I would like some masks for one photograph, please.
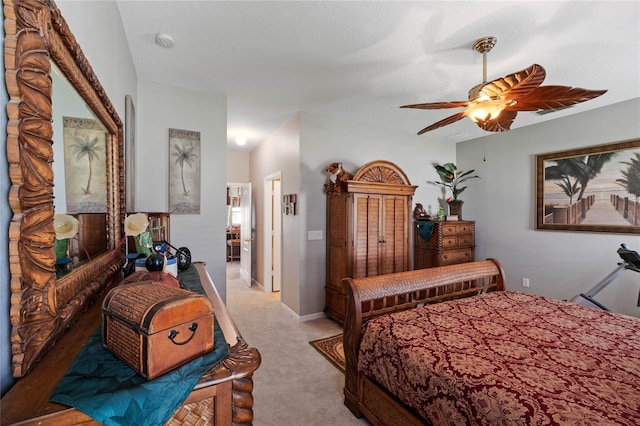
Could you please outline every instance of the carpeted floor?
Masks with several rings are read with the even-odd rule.
[[[343,335],[341,334],[329,337],[312,341],[309,343],[327,359],[341,371],[344,373],[345,369],[345,358],[343,346]]]
[[[262,363],[253,376],[254,426],[334,426],[364,426],[370,424],[363,418],[356,418],[344,404],[344,373],[329,362],[309,342],[341,333],[343,328],[336,322],[325,317],[303,321],[296,319],[280,300],[280,293],[265,293],[261,287],[247,287],[239,277],[239,262],[229,262],[227,285],[227,307],[246,342],[260,351]]]

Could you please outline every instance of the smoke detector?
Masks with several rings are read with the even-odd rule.
[[[157,33],[155,39],[156,44],[168,49],[173,47],[175,45],[175,41],[174,40],[170,35],[162,33]]]

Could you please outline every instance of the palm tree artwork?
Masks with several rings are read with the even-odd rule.
[[[617,153],[612,152],[554,160],[556,164],[545,168],[545,180],[561,180],[563,184],[558,184],[570,198],[571,200],[575,194],[574,189],[578,189],[579,191],[576,201],[582,199],[590,181],[600,174],[605,164]],[[574,178],[574,182],[570,182],[570,178]]]
[[[172,154],[175,164],[180,167],[181,173],[181,179],[183,191],[183,195],[189,195],[189,190],[186,185],[184,175],[185,163],[188,167],[192,168],[198,156],[194,151],[194,145],[189,142],[185,142],[183,145],[177,144],[174,146],[175,150]]]
[[[581,189],[581,185],[580,187],[579,182],[577,179],[572,183],[569,176],[565,175],[561,177],[561,183],[556,183],[556,185],[563,189],[564,193],[569,197],[569,205],[573,204],[573,196],[577,194]]]
[[[536,197],[537,217],[536,229],[548,229],[595,232],[615,232],[640,234],[640,139],[623,141],[563,151],[553,152],[536,156]]]
[[[92,166],[94,160],[99,158],[99,152],[102,148],[99,144],[99,139],[97,136],[92,138],[86,135],[76,133],[74,136],[74,142],[70,147],[74,154],[77,161],[79,161],[86,157],[88,162],[88,176],[86,186],[82,190],[84,194],[91,194],[91,185],[93,168]]]
[[[201,184],[200,175],[201,165],[200,132],[196,131],[169,128],[169,211],[173,214],[200,214],[200,192]]]
[[[615,182],[624,187],[628,193],[635,196],[636,206],[640,200],[640,153],[636,152],[632,158],[628,161],[619,162],[629,167],[621,171],[622,177],[617,179]],[[638,211],[634,211],[632,226],[638,225],[640,220]]]

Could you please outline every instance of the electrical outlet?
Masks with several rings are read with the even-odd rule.
[[[528,278],[522,278],[522,285],[523,287],[527,287],[527,289],[530,285],[529,280]]]

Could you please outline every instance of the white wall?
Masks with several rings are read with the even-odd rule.
[[[425,183],[438,177],[430,163],[455,161],[455,147],[454,143],[434,142],[425,143],[425,138],[411,133],[401,133],[324,116],[302,113],[300,123],[301,135],[300,162],[301,188],[298,196],[301,219],[299,223],[300,229],[300,311],[295,311],[302,316],[315,314],[324,311],[325,295],[326,239],[318,240],[307,241],[307,230],[321,230],[326,238],[326,195],[323,189],[328,177],[323,170],[333,162],[341,161],[345,170],[354,173],[366,163],[376,160],[385,160],[393,162],[405,172],[413,185],[418,185],[413,201],[422,203],[427,209],[430,205],[433,213],[437,212],[439,199],[442,195],[439,187]]]
[[[281,175],[281,194],[297,194],[300,201],[300,139],[299,116],[297,115],[288,121],[277,131],[251,152],[251,180],[253,192],[252,204],[255,212],[255,228],[252,232],[254,239],[252,259],[254,263],[252,267],[255,280],[264,285],[266,280],[264,272],[265,264],[264,239],[264,196],[264,179],[277,173]],[[300,268],[296,266],[304,260],[299,253],[297,244],[300,239],[300,224],[304,217],[300,214],[283,216],[282,223],[282,258],[284,265],[282,270],[281,301],[293,311],[299,314],[300,308],[299,286],[300,278]]]
[[[137,134],[136,143],[136,197],[135,204],[140,212],[163,212],[168,210],[168,165],[170,160],[168,149],[168,132],[170,128],[196,131],[200,132],[201,146],[201,214],[190,215],[178,214],[171,216],[171,230],[170,243],[177,247],[188,247],[194,261],[206,261],[207,269],[221,297],[226,301],[226,267],[225,263],[226,243],[226,184],[227,180],[226,151],[226,97],[140,80],[138,84],[138,103],[136,107]]]
[[[250,163],[250,151],[227,151],[227,182],[240,183],[248,183],[250,179],[249,167]]]
[[[535,155],[550,152],[640,138],[640,98],[610,106],[550,121],[540,124],[457,144],[457,165],[466,170],[474,168],[482,178],[473,180],[461,198],[465,201],[463,210],[465,219],[476,220],[477,238],[476,258],[495,257],[501,262],[507,277],[507,288],[511,290],[527,291],[560,299],[569,299],[588,290],[615,269],[620,258],[615,252],[621,243],[627,243],[630,249],[640,250],[640,235],[630,235],[576,232],[535,231]],[[628,271],[595,298],[611,310],[640,317],[640,309],[636,305],[640,283],[640,274]],[[522,288],[521,277],[530,278],[530,289]]]

